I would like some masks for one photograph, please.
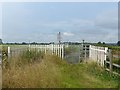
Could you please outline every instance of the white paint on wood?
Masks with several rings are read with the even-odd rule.
[[[10,54],[10,47],[8,47],[8,54]]]
[[[10,47],[8,47],[8,62],[10,62]]]
[[[34,48],[38,49],[43,52],[46,53],[47,53],[48,50],[53,56],[53,54],[58,56],[63,59],[64,55],[64,45],[60,44],[60,45],[55,44],[52,44],[48,45],[35,45],[37,46],[31,45],[30,48]]]
[[[92,60],[96,61],[99,65],[104,66],[104,60],[106,60],[107,54],[106,56],[108,48],[109,47],[102,47],[90,45],[89,50],[89,58]]]

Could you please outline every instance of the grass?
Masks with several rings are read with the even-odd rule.
[[[65,87],[74,88],[78,87],[79,88],[86,88],[84,87],[89,88],[104,88],[117,87],[117,82],[118,78],[117,77],[113,75],[114,76],[109,76],[109,74],[102,69],[99,69],[101,68],[96,65],[95,63],[95,66],[93,62],[92,64],[83,64],[71,65],[65,68],[64,67],[64,71],[63,75],[64,79],[63,86]]]
[[[22,87],[20,88],[29,87],[37,87],[35,88],[40,87],[54,87],[59,83],[57,83],[59,79],[58,79],[60,74],[58,73],[57,66],[53,66],[55,65],[55,63],[51,63],[53,62],[47,60],[47,58],[44,58],[44,60],[33,61],[34,63],[29,62],[26,64],[21,64],[16,66],[16,64],[11,62],[11,67],[3,70],[3,87]],[[51,58],[50,56],[49,59]],[[20,61],[15,61],[18,62]],[[14,59],[16,59],[15,57]]]
[[[11,61],[8,67],[7,68],[3,68],[3,88],[43,88],[114,88],[118,87],[118,77],[113,75],[110,76],[104,69],[99,67],[94,63],[89,63],[73,64],[69,64],[63,60],[62,60],[56,56],[47,54],[45,55],[42,53],[38,53],[34,54],[34,51],[31,51],[30,53],[27,51],[23,53],[14,57],[15,58],[11,58]],[[28,56],[29,53],[29,58]]]

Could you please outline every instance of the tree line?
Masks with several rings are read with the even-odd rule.
[[[50,44],[56,44],[53,42],[47,43],[43,43],[33,42],[29,43],[25,42],[17,43],[18,42],[12,43],[3,43],[2,39],[0,39],[0,44],[4,44],[17,45],[25,45],[34,44],[32,45],[39,44],[43,45]],[[62,44],[71,44],[78,45],[82,43],[74,42],[62,42]],[[100,42],[100,41],[96,44],[101,45],[106,45],[106,43],[104,42]],[[120,46],[120,42],[119,40],[116,44],[115,42],[115,45]]]

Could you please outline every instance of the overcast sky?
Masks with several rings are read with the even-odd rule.
[[[115,44],[118,40],[118,3],[116,2],[100,2],[84,2],[86,3],[82,2],[77,3],[69,2],[60,2],[50,2],[52,3],[46,2],[39,2],[37,3],[33,2],[29,3],[25,2],[18,3],[14,3],[10,2],[12,3],[4,3],[2,8],[0,4],[0,13],[2,10],[2,15],[0,15],[0,18],[2,18],[2,29],[2,38],[4,42],[23,42],[23,41],[27,42],[31,41],[32,42],[56,42],[57,40],[57,33],[60,32],[62,33],[62,41],[77,41],[81,42],[83,38],[86,42],[99,42],[97,41],[106,42],[115,42]],[[0,36],[1,38],[1,33]]]

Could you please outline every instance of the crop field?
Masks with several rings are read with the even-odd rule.
[[[17,54],[10,58],[10,62],[6,62],[8,61],[3,62],[3,67],[2,84],[3,82],[2,87],[5,88],[40,88],[118,88],[119,82],[119,77],[113,74],[109,74],[109,72],[105,71],[104,68],[99,67],[96,63],[92,62],[84,63],[80,63],[74,64],[68,63],[64,58],[63,60],[56,56],[51,54],[47,53],[46,54],[42,52],[41,51],[37,52],[33,50],[29,51],[30,50],[25,50],[18,54]],[[69,50],[67,47],[67,54],[71,52]],[[16,48],[21,48],[21,46],[16,46]],[[7,59],[8,58],[3,57],[3,59]],[[4,49],[7,47],[4,47],[3,51],[5,51]],[[27,46],[22,46],[25,47]]]

